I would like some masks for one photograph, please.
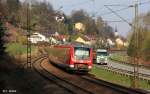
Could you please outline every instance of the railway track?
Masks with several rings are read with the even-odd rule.
[[[32,68],[26,69],[25,67],[25,70],[28,70],[24,72],[28,73],[28,78],[26,78],[26,83],[28,84],[28,88],[31,88],[32,91],[25,91],[28,92],[25,94],[29,94],[28,93],[31,94],[75,94],[71,92],[72,91],[67,90],[64,88],[58,85],[52,81],[48,80],[43,76],[38,73],[40,72],[37,72],[34,66],[34,64],[42,62],[43,60],[47,58],[47,57],[46,53],[45,55],[41,55],[37,57],[32,58]],[[34,92],[35,93],[30,93],[30,92]]]
[[[36,93],[39,94],[76,94],[71,91],[57,84],[51,80],[46,76],[45,77],[45,73],[44,75],[43,72],[41,68],[40,67],[39,68],[37,64],[41,62],[47,58],[47,55],[42,55],[38,57],[37,57],[32,60],[32,68],[36,74],[42,78],[44,79],[40,80],[42,79],[39,80],[43,82],[38,82],[37,84],[38,86],[38,83],[42,83],[43,85],[42,89],[45,89],[40,92],[44,92],[42,93]],[[39,78],[34,79],[36,80]]]
[[[99,80],[95,78],[87,76],[80,76],[79,78],[79,75],[72,75],[60,70],[61,69],[59,69],[48,63],[47,62],[49,61],[43,61],[45,62],[41,62],[39,66],[48,74],[46,74],[43,76],[47,75],[51,75],[51,77],[53,77],[53,81],[62,86],[77,94],[149,94],[144,91],[141,91],[125,87],[117,85],[107,82],[103,81],[104,80]],[[58,70],[57,71],[57,72],[54,71]],[[48,78],[51,79],[52,79],[52,78]],[[43,75],[43,72],[42,74]],[[58,82],[60,83],[57,83]]]
[[[93,83],[100,85],[104,85],[117,91],[124,92],[126,94],[150,94],[146,91],[142,90],[138,90],[131,88],[126,87],[119,85],[115,84],[102,80],[95,78],[94,79],[92,75],[92,77],[87,75],[85,76],[80,77],[83,79],[85,79]],[[91,75],[90,73],[89,75]]]
[[[112,67],[108,66],[96,66],[107,70],[108,70],[122,74],[129,75],[127,76],[131,76],[135,73],[132,71],[130,71],[122,69]],[[150,80],[150,75],[141,73],[139,73],[139,78],[142,79],[146,80]]]
[[[39,75],[46,79],[47,80],[51,81],[55,83],[62,88],[63,88],[67,91],[71,93],[69,94],[93,94],[93,93],[82,88],[74,85],[74,84],[69,83],[58,77],[50,73],[44,69],[41,65],[41,63],[44,59],[47,59],[45,58],[38,58],[41,59],[41,62],[37,63],[35,62],[33,63],[33,67],[35,71],[39,73]]]

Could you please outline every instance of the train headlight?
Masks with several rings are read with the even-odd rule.
[[[74,65],[69,65],[70,68],[74,68]]]
[[[92,67],[93,66],[88,66],[88,69],[91,69]]]
[[[78,60],[72,59],[73,62],[76,62]]]

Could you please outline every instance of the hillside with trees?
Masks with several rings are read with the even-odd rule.
[[[87,35],[90,34],[102,36],[109,37],[113,37],[113,28],[111,27],[106,23],[105,24],[103,20],[100,16],[98,19],[94,19],[91,17],[89,15],[86,11],[82,10],[80,10],[72,11],[71,15],[66,15],[58,10],[54,10],[52,5],[50,3],[44,2],[40,2],[34,1],[30,7],[29,5],[30,23],[30,28],[32,28],[32,32],[38,31],[39,32],[43,32],[50,33],[50,34],[57,31],[58,32],[61,34],[72,34],[73,31],[74,33],[74,25],[76,22],[80,22],[84,24],[86,28],[85,32],[82,33]],[[21,2],[18,0],[1,0],[0,3],[0,13],[5,16],[4,20],[10,23],[16,27],[26,30],[27,24],[27,10],[28,6],[27,6],[26,2]],[[57,22],[55,18],[57,16],[63,16],[66,18],[61,22]]]

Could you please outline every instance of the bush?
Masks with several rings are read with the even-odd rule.
[[[21,36],[19,39],[19,43],[23,45],[27,45],[27,37],[25,36]]]
[[[148,33],[145,40],[144,41],[142,48],[142,53],[143,51],[142,55],[142,58],[146,60],[147,61],[149,61],[150,59],[150,33]]]
[[[21,45],[23,44],[15,43],[10,43],[6,44],[6,52],[10,55],[12,56],[19,55],[23,54],[27,52],[26,50],[27,50],[26,46]]]

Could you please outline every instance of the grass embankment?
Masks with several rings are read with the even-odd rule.
[[[103,70],[105,69],[97,68],[95,65],[90,73],[96,75],[97,78],[102,79],[106,81],[107,81],[117,84],[129,87],[133,86],[132,85],[133,80],[132,77],[129,77],[118,74],[112,73],[114,72]],[[142,89],[150,90],[150,82],[142,80],[140,80],[139,83],[139,87]]]
[[[111,60],[116,61],[122,63],[129,63],[129,58],[126,54],[122,53],[114,53],[116,54],[112,54],[110,57]]]
[[[133,65],[130,60],[131,60],[129,56],[126,55],[128,54],[122,53],[114,53],[116,54],[112,54],[109,58],[109,59],[118,63],[120,63],[129,65]],[[143,68],[150,69],[150,65],[149,67],[148,62],[146,65],[145,61],[142,61],[141,59],[139,66],[139,67]]]
[[[27,47],[28,46],[17,43],[9,43],[5,45],[6,47],[6,51],[10,56],[23,55],[27,54]],[[31,50],[33,53],[37,51],[37,47],[33,46],[32,46]]]

